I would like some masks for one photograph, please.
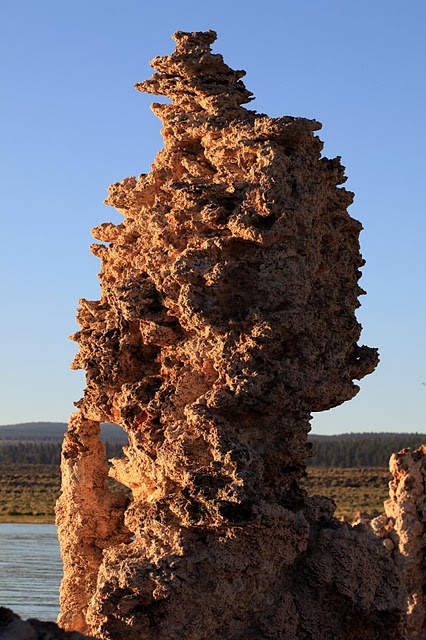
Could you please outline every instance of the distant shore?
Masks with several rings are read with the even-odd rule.
[[[60,492],[60,468],[54,465],[0,464],[0,523],[53,524],[55,504]],[[372,515],[377,515],[383,512],[383,503],[388,497],[388,484],[390,477],[388,469],[381,467],[326,468],[318,467],[310,467],[306,478],[302,482],[302,486],[311,495],[323,495],[334,499],[337,505],[336,517],[346,517],[351,521],[359,511],[364,511]],[[121,491],[123,487],[117,486]]]
[[[6,523],[11,524],[19,523],[26,524],[54,524],[54,518],[49,516],[18,515],[0,515],[0,524]]]

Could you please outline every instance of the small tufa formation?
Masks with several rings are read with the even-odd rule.
[[[375,535],[381,540],[387,552],[394,562],[400,577],[405,605],[405,612],[400,624],[400,637],[406,640],[423,640],[426,636],[426,604],[425,600],[426,576],[425,554],[426,544],[425,530],[426,514],[426,444],[414,451],[407,448],[391,456],[389,466],[393,479],[389,482],[390,498],[384,503],[386,513],[372,519],[367,513],[361,512],[352,524],[361,524],[370,527]]]
[[[103,223],[94,230],[93,253],[102,259],[100,301],[81,300],[78,318],[81,329],[74,337],[81,347],[73,366],[87,371],[87,388],[70,423],[63,447],[63,492],[56,509],[64,566],[60,621],[63,626],[113,640],[301,639],[397,638],[401,591],[394,563],[368,528],[352,528],[333,519],[334,504],[325,498],[307,497],[299,485],[310,451],[307,439],[311,411],[326,410],[352,398],[359,391],[354,381],[375,370],[377,350],[356,344],[361,330],[355,316],[360,288],[359,224],[346,210],[354,195],[340,186],[345,180],[340,160],[321,157],[322,142],[313,133],[321,127],[316,121],[292,117],[270,118],[241,106],[252,99],[241,79],[245,72],[232,70],[210,48],[217,35],[211,31],[203,33],[175,33],[176,52],[153,60],[155,75],[135,88],[169,97],[172,103],[152,105],[163,124],[164,149],[157,155],[151,173],[112,185],[107,201],[126,217],[122,224]],[[110,494],[106,484],[108,465],[98,435],[100,421],[120,424],[130,438],[122,458],[112,460],[109,474],[133,492],[130,504],[125,494]]]
[[[406,605],[407,613],[404,625],[405,637],[411,640],[423,640],[426,636],[426,606],[425,597],[426,575],[425,557],[426,543],[425,529],[426,515],[426,444],[415,450],[405,449],[393,455],[390,460],[390,470],[394,479],[389,483],[390,491],[390,498],[385,503],[386,515],[393,524],[396,547],[393,555],[400,572],[406,591]]]

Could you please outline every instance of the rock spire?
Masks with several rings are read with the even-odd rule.
[[[245,72],[231,70],[211,48],[215,32],[175,33],[176,52],[152,61],[156,74],[135,88],[171,98],[171,103],[152,105],[163,124],[164,149],[158,153],[150,173],[112,185],[106,202],[124,215],[122,224],[103,223],[93,230],[93,253],[101,258],[101,300],[81,300],[78,318],[81,329],[74,337],[80,348],[72,366],[87,371],[87,387],[70,422],[63,449],[63,492],[56,510],[65,568],[60,621],[63,626],[106,639],[207,640],[370,638],[395,638],[401,595],[395,567],[381,544],[368,530],[352,529],[333,520],[333,504],[325,498],[308,498],[299,486],[310,451],[307,439],[311,411],[323,411],[352,398],[359,389],[354,382],[375,369],[378,351],[357,344],[361,328],[355,317],[360,289],[359,223],[347,214],[354,195],[340,186],[346,179],[339,159],[322,158],[317,121],[287,116],[275,119],[243,108],[252,98],[241,79]],[[118,423],[128,434],[129,444],[108,472],[132,493],[111,494],[106,484],[108,465],[98,436],[100,422]]]

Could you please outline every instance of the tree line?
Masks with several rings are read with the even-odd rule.
[[[31,442],[27,441],[0,441],[0,463],[5,464],[35,464],[56,465],[60,465],[61,447],[61,443],[56,442],[36,441]],[[123,457],[123,452],[122,446],[118,443],[106,441],[105,445],[107,458],[116,457]]]
[[[387,467],[391,454],[407,447],[415,449],[426,442],[426,436],[421,434],[353,434],[345,434],[341,436],[310,436],[317,454],[307,461],[308,466],[340,468],[377,467]],[[60,461],[61,447],[61,442],[39,441],[28,441],[0,440],[0,463],[7,464],[36,464],[59,465]],[[107,458],[123,456],[122,444],[115,442],[105,441]]]
[[[366,437],[345,435],[341,440],[336,437],[322,437],[317,440],[314,435],[309,439],[313,442],[316,455],[307,461],[308,466],[342,468],[377,467],[388,467],[390,455],[408,447],[413,450],[418,448],[421,444],[426,444],[426,436],[422,434],[388,434],[375,437],[370,434]]]

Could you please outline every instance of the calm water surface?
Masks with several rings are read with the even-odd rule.
[[[50,620],[55,621],[59,612],[59,587],[62,576],[62,565],[55,526],[50,524],[16,524],[0,523],[0,605],[11,608],[24,619],[34,617],[43,620]]]

